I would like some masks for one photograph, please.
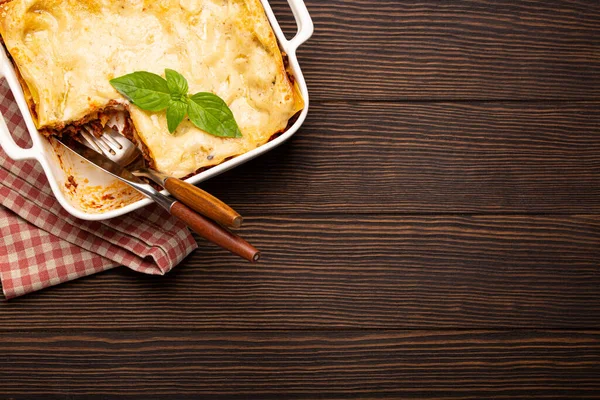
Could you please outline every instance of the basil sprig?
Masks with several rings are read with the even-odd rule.
[[[167,124],[170,133],[174,133],[181,122],[187,117],[196,127],[214,136],[230,138],[241,138],[242,135],[231,111],[225,102],[215,94],[208,92],[200,92],[193,95],[188,94],[189,87],[186,79],[179,73],[171,69],[165,69],[165,75],[166,79],[156,74],[144,71],[139,71],[110,80],[112,86],[133,104],[144,110],[155,112],[166,110]]]

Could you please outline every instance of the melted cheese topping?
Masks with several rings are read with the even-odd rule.
[[[164,76],[164,68],[171,68],[181,73],[188,79],[191,93],[207,91],[222,97],[232,110],[243,136],[239,139],[219,138],[203,132],[186,120],[173,135],[168,132],[165,112],[150,113],[131,105],[130,113],[138,134],[146,145],[157,169],[176,177],[183,177],[204,166],[215,165],[232,156],[239,155],[263,144],[275,133],[284,129],[292,116],[303,108],[303,102],[296,87],[289,81],[276,40],[259,0],[13,0],[0,5],[0,33],[20,73],[36,116],[38,128],[59,128],[107,106],[110,101],[128,102],[109,85],[110,79],[141,70],[153,72]]]

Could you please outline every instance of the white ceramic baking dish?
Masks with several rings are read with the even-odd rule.
[[[9,157],[15,160],[35,159],[41,164],[55,196],[59,202],[69,213],[78,218],[86,220],[103,220],[117,217],[150,204],[152,200],[145,198],[137,200],[137,192],[133,197],[112,177],[88,163],[83,162],[37,132],[13,66],[9,60],[4,48],[0,45],[0,75],[6,79],[12,91],[32,139],[33,145],[28,149],[22,148],[15,143],[9,131],[3,116],[0,119],[0,144]],[[278,39],[281,49],[287,54],[290,66],[305,102],[305,107],[294,124],[282,135],[262,146],[242,155],[238,156],[187,179],[189,183],[196,184],[213,177],[250,160],[280,145],[291,137],[299,128],[306,118],[309,102],[307,87],[296,56],[296,51],[313,33],[313,23],[303,0],[287,0],[295,17],[298,28],[297,34],[290,40],[286,39],[267,0],[261,0],[267,16]],[[104,209],[90,211],[80,206],[69,193],[68,176],[73,174],[77,180],[86,182],[89,187],[103,188],[120,187],[117,196],[129,196],[129,200],[125,199],[117,199],[122,203],[131,202],[121,207],[115,202]],[[96,200],[103,201],[100,196]]]

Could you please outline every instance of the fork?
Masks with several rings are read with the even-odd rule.
[[[98,138],[89,126],[84,126],[81,135],[84,144],[122,166],[126,168],[135,175],[148,178],[165,189],[177,199],[199,213],[225,226],[239,228],[243,220],[240,214],[223,202],[205,191],[184,181],[154,170],[147,167],[146,162],[140,149],[131,141],[113,128],[107,126]]]

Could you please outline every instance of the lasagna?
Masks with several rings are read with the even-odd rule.
[[[0,4],[0,34],[17,70],[33,117],[39,131],[45,135],[74,135],[84,130],[99,134],[107,127],[117,129],[140,145],[153,168],[174,177],[186,177],[200,170],[251,150],[267,142],[272,136],[285,130],[289,122],[304,106],[299,90],[287,72],[282,53],[259,0],[10,0]],[[188,79],[190,93],[211,92],[222,98],[231,109],[242,134],[242,138],[224,138],[213,136],[199,129],[186,119],[173,134],[169,133],[165,112],[147,112],[132,105],[111,86],[109,80],[137,71],[148,71],[164,76],[165,67],[176,70]]]

